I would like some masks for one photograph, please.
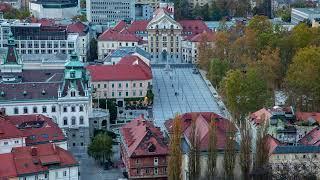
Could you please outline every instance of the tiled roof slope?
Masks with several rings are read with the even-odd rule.
[[[91,65],[87,66],[87,68],[90,72],[91,77],[93,82],[94,81],[110,81],[141,80],[148,80],[152,79],[152,75],[151,68],[142,61],[139,57],[135,56],[127,56],[123,58],[131,61],[129,62],[131,63],[125,63],[121,60],[122,62],[115,65]]]
[[[88,27],[84,24],[82,22],[78,21],[78,22],[73,23],[67,26],[67,32],[72,33],[77,33],[81,36],[83,36],[87,34],[88,32]]]
[[[307,145],[311,145],[320,146],[320,127],[316,127],[308,133],[301,139],[299,141],[300,144]]]
[[[17,130],[21,132],[23,137],[27,137],[26,142],[27,146],[31,145],[47,143],[52,142],[57,142],[66,141],[66,137],[64,135],[62,131],[58,126],[58,125],[53,122],[49,117],[39,114],[38,115],[32,114],[34,115],[20,115],[6,116],[4,117],[4,121],[6,121],[11,124],[15,126]]]
[[[123,126],[120,129],[120,133],[122,137],[125,148],[129,157],[139,156],[152,155],[167,155],[168,153],[168,147],[165,142],[164,137],[162,133],[159,128],[154,126],[151,122],[146,120],[142,117],[139,117]],[[149,151],[150,146],[154,146],[154,151]]]
[[[211,119],[214,119],[215,121],[217,136],[217,147],[219,150],[223,150],[225,146],[226,138],[226,132],[228,128],[228,126],[231,126],[231,129],[235,129],[234,125],[228,120],[214,113],[210,112],[194,112],[190,113],[186,113],[181,115],[180,118],[182,122],[182,131],[185,137],[185,138],[189,139],[190,138],[191,126],[192,118],[195,118],[196,127],[196,131],[199,133],[200,139],[200,150],[202,151],[206,151],[208,150],[209,134],[209,127]],[[165,121],[165,126],[169,133],[171,132],[173,119],[172,119]]]
[[[108,29],[99,36],[98,40],[101,41],[114,41],[131,42],[139,42],[142,40],[133,34],[127,33],[122,33],[117,31],[113,29]]]
[[[181,20],[177,22],[183,27],[182,34],[185,35],[195,35],[201,33],[205,31],[209,32],[210,30],[207,25],[206,25],[204,21],[200,20]]]

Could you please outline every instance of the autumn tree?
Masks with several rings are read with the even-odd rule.
[[[220,83],[223,78],[226,74],[229,69],[229,64],[227,60],[222,60],[215,58],[210,62],[210,64],[208,74],[208,78],[216,87],[219,86]]]
[[[217,151],[217,128],[216,123],[214,118],[211,118],[211,120],[209,128],[209,133],[208,131],[209,136],[208,153],[208,163],[207,161],[208,167],[208,173],[209,179],[213,179],[215,175],[216,165],[218,152]]]
[[[224,150],[224,167],[225,175],[226,179],[233,179],[234,174],[233,172],[235,167],[236,159],[236,146],[235,135],[235,131],[231,123],[228,123],[228,126],[226,132],[226,142]]]
[[[210,61],[213,57],[213,50],[211,44],[212,43],[208,41],[208,37],[206,33],[203,33],[201,37],[201,39],[198,46],[198,52],[199,56],[198,57],[198,63],[200,67],[201,68],[205,70],[209,70],[208,69],[210,62]]]
[[[300,110],[309,111],[319,111],[320,109],[318,104],[320,103],[320,47],[307,47],[300,50],[296,54],[293,59],[293,63],[290,65],[285,79],[287,87],[287,91],[292,104],[296,105]]]
[[[189,136],[190,144],[190,149],[188,153],[188,157],[189,159],[188,161],[189,177],[190,180],[195,180],[199,179],[200,171],[200,145],[198,127],[197,129],[196,120],[197,120],[195,116],[192,117],[191,127],[191,131]]]
[[[173,121],[172,130],[172,134],[170,138],[170,143],[169,147],[170,153],[168,165],[168,171],[169,169],[168,175],[168,179],[171,180],[180,180],[181,178],[181,169],[182,161],[181,142],[181,120],[179,116],[177,115]]]

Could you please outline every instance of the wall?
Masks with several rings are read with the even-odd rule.
[[[25,142],[25,138],[24,137],[20,137],[20,138],[2,139],[0,139],[0,154],[6,153],[10,153],[13,147],[21,147],[26,146]]]
[[[121,42],[119,41],[103,41],[99,40],[98,43],[98,59],[103,59],[109,53],[113,50],[115,50],[119,48],[120,47],[133,47],[138,46],[138,42],[126,41]]]
[[[49,172],[49,179],[60,180],[78,180],[79,178],[78,174],[79,170],[80,169],[76,166],[74,167],[63,168],[55,169],[51,169]]]

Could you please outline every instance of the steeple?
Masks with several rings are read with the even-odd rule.
[[[22,66],[23,66],[21,58],[19,57],[15,47],[15,40],[13,35],[11,31],[9,32],[8,43],[7,52],[4,58],[2,59],[1,64],[1,72],[22,72]]]

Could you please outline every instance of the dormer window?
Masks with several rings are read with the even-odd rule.
[[[71,91],[71,97],[75,97],[75,93],[76,95],[75,91]]]

